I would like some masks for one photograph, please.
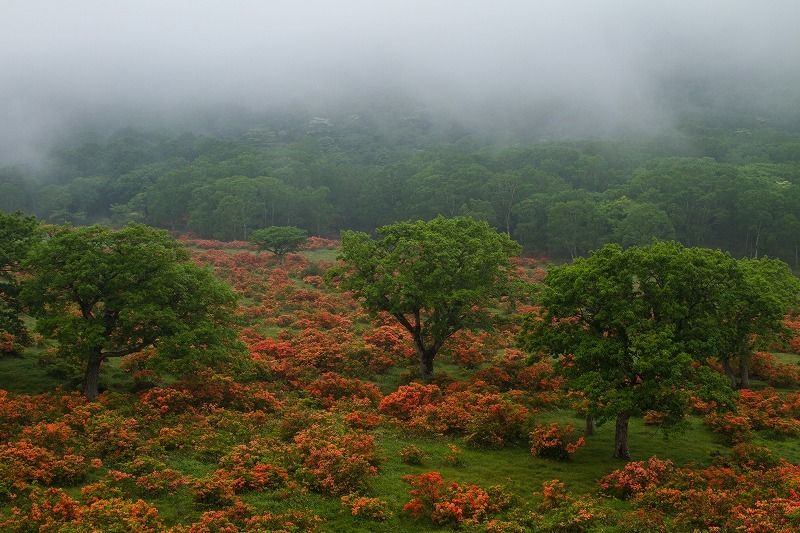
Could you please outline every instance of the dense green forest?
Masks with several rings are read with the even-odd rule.
[[[298,226],[318,236],[336,236],[344,229],[369,231],[393,221],[465,215],[485,221],[519,241],[528,253],[562,259],[579,256],[608,242],[630,245],[650,243],[653,237],[677,240],[688,246],[722,247],[737,256],[778,256],[797,268],[800,258],[800,122],[785,103],[768,105],[685,88],[669,92],[674,99],[685,97],[671,129],[582,140],[545,137],[547,117],[539,114],[501,131],[466,125],[434,112],[409,99],[372,100],[331,109],[324,117],[299,109],[219,120],[204,133],[129,127],[89,139],[78,136],[51,151],[37,170],[11,165],[0,168],[0,211],[20,210],[51,222],[85,224],[99,221],[120,226],[130,221],[221,240],[247,240],[254,230],[276,225]]]

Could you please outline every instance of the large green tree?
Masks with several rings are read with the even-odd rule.
[[[156,348],[152,363],[180,376],[202,367],[238,361],[242,347],[230,319],[236,300],[230,289],[192,261],[187,250],[164,233],[142,225],[131,224],[117,231],[98,225],[83,228],[57,227],[48,238],[37,244],[30,251],[24,264],[31,276],[24,286],[21,297],[38,319],[36,330],[58,342],[58,355],[86,365],[84,392],[87,399],[92,400],[98,396],[101,364],[111,358],[137,353],[151,346]]]
[[[376,232],[383,238],[375,240],[365,233],[348,231],[343,233],[341,259],[344,263],[328,271],[329,280],[337,282],[342,289],[353,291],[368,311],[389,313],[410,333],[419,358],[422,377],[427,381],[432,378],[434,358],[447,340],[458,330],[486,326],[491,316],[486,306],[496,298],[508,293],[512,280],[509,267],[509,257],[520,254],[520,246],[505,234],[501,234],[490,228],[487,223],[464,218],[447,219],[440,217],[427,222],[401,222],[382,227]]]
[[[628,420],[649,410],[656,410],[664,414],[666,426],[679,423],[687,412],[689,391],[693,389],[724,396],[724,378],[704,363],[715,356],[723,364],[735,358],[745,365],[754,336],[763,336],[779,325],[780,319],[794,302],[799,286],[784,263],[770,260],[735,260],[724,252],[702,248],[687,248],[675,242],[657,242],[650,246],[624,249],[617,245],[609,245],[571,264],[552,268],[548,273],[541,299],[542,311],[525,319],[520,337],[521,345],[528,350],[557,356],[572,389],[582,391],[589,403],[589,415],[600,423],[616,418],[615,457],[629,458]]]
[[[27,336],[27,330],[19,316],[20,312],[18,297],[20,290],[20,284],[18,278],[20,267],[30,248],[39,237],[38,224],[37,220],[31,216],[24,216],[19,212],[8,214],[0,211],[0,334],[7,334],[17,341],[24,341]],[[16,341],[9,344],[15,350]]]

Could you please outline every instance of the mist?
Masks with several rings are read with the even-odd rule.
[[[5,0],[0,6],[4,29],[0,37],[0,124],[0,164],[34,163],[48,146],[77,130],[121,127],[198,126],[201,113],[232,109],[245,114],[298,106],[318,115],[381,94],[401,95],[469,127],[498,132],[522,130],[536,121],[544,122],[548,135],[578,137],[671,127],[676,97],[666,89],[685,79],[711,90],[735,93],[737,84],[747,83],[764,102],[796,95],[796,82],[800,75],[800,40],[795,36],[800,4],[787,0],[756,3],[744,0],[610,1],[358,1],[214,1]]]

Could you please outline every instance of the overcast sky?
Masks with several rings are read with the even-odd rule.
[[[536,102],[556,97],[571,99],[585,106],[601,105],[610,110],[650,109],[657,80],[683,70],[738,72],[798,71],[800,64],[800,3],[796,0],[471,0],[327,0],[0,0],[0,159],[23,157],[26,148],[58,131],[68,120],[115,106],[162,110],[187,106],[237,103],[253,109],[360,88],[401,88],[431,102],[469,105],[481,101]]]

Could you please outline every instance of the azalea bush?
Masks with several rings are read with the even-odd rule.
[[[486,490],[476,485],[452,482],[446,482],[438,472],[429,472],[414,476],[406,476],[402,479],[411,485],[410,495],[412,499],[402,508],[404,512],[415,518],[426,518],[438,525],[478,524],[485,521],[489,516],[498,514],[510,505],[511,497],[502,487],[496,486]]]
[[[294,438],[295,450],[300,463],[299,472],[316,491],[331,495],[341,495],[359,491],[366,488],[371,478],[377,475],[379,466],[384,459],[375,445],[375,437],[361,432],[344,431],[331,427],[324,427],[315,425],[298,433]]]
[[[399,453],[399,456],[404,463],[411,465],[421,465],[431,456],[425,451],[412,444],[403,448]]]
[[[675,468],[672,461],[659,459],[654,456],[645,461],[632,462],[604,477],[598,482],[598,486],[605,493],[622,499],[626,499],[662,484],[674,474]]]
[[[569,459],[572,454],[585,445],[585,440],[583,437],[575,438],[575,428],[570,424],[566,424],[552,423],[547,425],[535,424],[529,435],[532,455],[539,457],[549,458],[561,460]]]
[[[342,505],[352,516],[365,519],[379,521],[384,521],[393,515],[389,510],[387,502],[378,498],[362,496],[355,494],[341,496],[341,501]]]

